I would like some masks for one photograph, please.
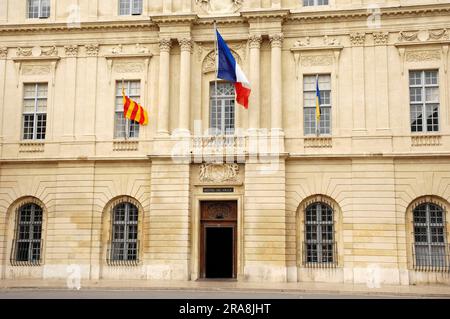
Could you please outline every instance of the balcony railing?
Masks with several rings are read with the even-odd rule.
[[[140,241],[130,243],[120,242],[108,242],[107,259],[107,264],[110,266],[137,266],[139,263],[139,253]]]
[[[220,154],[244,154],[246,150],[246,139],[244,136],[224,135],[212,135],[210,136],[192,137],[192,143],[191,148],[194,154],[213,154],[211,155]]]
[[[338,265],[338,255],[337,244],[338,243],[334,242],[329,243],[303,243],[303,266],[306,268],[314,268],[321,269],[336,268]]]
[[[420,271],[437,272],[450,272],[450,245],[446,244],[432,243],[434,244],[418,244],[416,243],[412,245],[413,262],[413,266],[414,270]]]

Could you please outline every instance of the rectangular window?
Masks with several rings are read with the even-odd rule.
[[[50,15],[50,0],[27,0],[27,15],[29,19],[48,18]]]
[[[125,138],[139,138],[139,123],[129,120],[124,117],[124,108],[122,92],[122,85],[125,90],[125,93],[129,98],[138,103],[140,103],[140,88],[141,84],[140,81],[116,81],[116,91],[115,114],[115,129],[114,136],[116,139]]]
[[[142,0],[119,0],[119,15],[141,15],[142,13],[143,3],[142,5]]]
[[[46,135],[47,106],[48,84],[46,83],[34,83],[32,84],[24,84],[23,118],[23,133],[22,138],[25,140],[44,140]]]
[[[225,82],[217,83],[217,92],[216,89],[216,85],[213,81],[210,88],[211,95],[210,98],[210,126],[211,134],[220,135],[233,135],[235,128],[235,89],[233,84]]]
[[[314,6],[327,5],[329,4],[329,0],[303,0],[303,6]]]
[[[321,134],[331,134],[331,108],[332,104],[331,99],[331,75],[316,75],[304,76],[303,90],[304,102],[304,135],[312,135],[317,133],[318,128]],[[317,125],[316,110],[316,79],[318,76],[321,101],[321,116],[319,125]]]
[[[411,130],[413,133],[420,132],[435,132],[439,131],[439,108],[440,104],[439,91],[439,72],[436,70],[427,70],[425,71],[410,71],[409,79],[410,95],[411,125]]]

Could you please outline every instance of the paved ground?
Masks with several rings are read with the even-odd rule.
[[[0,289],[0,299],[348,299],[401,298],[406,298],[406,297],[390,295],[378,295],[374,296],[358,294],[331,294],[327,293],[323,294],[313,293],[283,292],[268,292],[246,291],[210,291],[176,290],[118,290],[96,289],[67,290],[55,289],[20,289],[15,288],[11,289]],[[409,298],[414,298],[418,299],[427,297],[414,296]]]
[[[81,285],[82,289],[78,291],[69,290],[70,284],[64,280],[0,280],[0,299],[9,298],[131,298],[135,299],[142,298],[184,299],[213,298],[236,299],[249,298],[253,299],[282,298],[304,299],[309,298],[444,298],[450,299],[450,285],[384,285],[374,288],[364,284],[330,283],[259,283],[240,281],[167,281],[137,280],[82,280]]]

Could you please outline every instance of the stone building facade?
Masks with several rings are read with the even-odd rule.
[[[378,283],[391,284],[449,283],[450,136],[449,63],[450,2],[442,0],[201,0],[2,0],[0,6],[0,279],[66,279],[69,265],[79,265],[83,280],[112,279],[179,280],[225,277],[245,281]],[[214,21],[253,85],[249,110],[234,104],[234,88],[223,82],[215,84]],[[121,88],[149,110],[150,125],[140,127],[121,118]],[[316,124],[314,104],[316,80],[321,88],[322,114],[320,125]]]

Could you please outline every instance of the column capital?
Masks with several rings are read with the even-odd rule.
[[[281,48],[283,43],[284,37],[282,33],[276,33],[271,35],[270,34],[269,38],[271,45],[272,48]]]
[[[248,40],[250,48],[251,49],[260,49],[262,41],[262,36],[258,34],[253,34],[251,35],[250,35]]]
[[[172,45],[171,39],[169,38],[161,38],[159,42],[160,53],[161,52],[170,52]]]
[[[178,40],[181,50],[182,51],[186,51],[191,52],[192,50],[193,42],[191,38],[179,38]]]

